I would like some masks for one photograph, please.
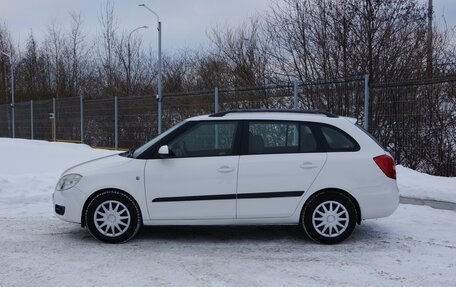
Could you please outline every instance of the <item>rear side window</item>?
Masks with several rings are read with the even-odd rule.
[[[270,154],[293,153],[302,153],[317,152],[318,146],[317,141],[311,128],[309,125],[296,122],[272,121],[261,121],[257,122],[250,122],[248,132],[249,136],[248,143],[248,154]]]
[[[357,142],[345,132],[335,127],[327,125],[321,125],[320,128],[322,134],[327,144],[328,151],[358,151],[360,148]]]
[[[318,149],[318,144],[313,132],[309,125],[305,124],[301,124],[300,142],[301,146],[301,152],[307,153],[310,152],[317,152],[319,148]]]
[[[249,138],[248,153],[253,154],[287,153],[295,153],[299,152],[299,125],[295,123],[281,122],[249,122]]]

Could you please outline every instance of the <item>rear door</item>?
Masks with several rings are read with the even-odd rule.
[[[301,197],[308,189],[326,162],[326,153],[322,150],[314,133],[314,129],[311,124],[297,122],[275,121],[250,121],[246,124],[243,140],[244,151],[240,157],[238,178],[237,201],[237,218],[288,217],[292,215],[299,203]]]

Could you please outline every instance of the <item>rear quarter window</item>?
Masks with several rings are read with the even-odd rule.
[[[360,146],[352,137],[342,130],[336,127],[329,125],[320,125],[319,127],[323,138],[326,143],[328,152],[351,152],[360,150]]]
[[[367,135],[381,148],[386,151],[388,150],[381,144],[379,140],[370,133],[367,131],[361,126],[357,124],[354,125],[359,128],[361,130]]]

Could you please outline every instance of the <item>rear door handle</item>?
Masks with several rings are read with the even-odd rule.
[[[313,169],[318,167],[318,165],[313,164],[315,163],[309,162],[305,162],[303,163],[299,166],[303,169]]]
[[[217,169],[218,172],[222,173],[226,173],[233,172],[234,170],[234,168],[224,165]]]

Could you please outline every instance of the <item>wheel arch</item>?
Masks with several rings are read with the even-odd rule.
[[[119,192],[130,198],[136,205],[140,213],[142,212],[140,206],[136,200],[132,195],[125,191],[117,188],[104,188],[92,193],[86,200],[83,206],[83,208],[81,214],[81,227],[85,227],[86,225],[85,218],[85,214],[88,206],[91,201],[97,196],[103,192],[110,191],[114,191]],[[141,217],[141,222],[142,220],[142,215]]]
[[[303,214],[305,208],[310,201],[315,197],[320,194],[324,192],[332,191],[333,192],[337,192],[342,194],[350,199],[353,203],[355,207],[357,215],[357,220],[356,220],[358,225],[361,224],[362,218],[360,205],[354,196],[348,192],[342,189],[336,188],[327,188],[316,191],[304,202],[304,204],[300,214],[300,224],[302,220],[302,212]]]

